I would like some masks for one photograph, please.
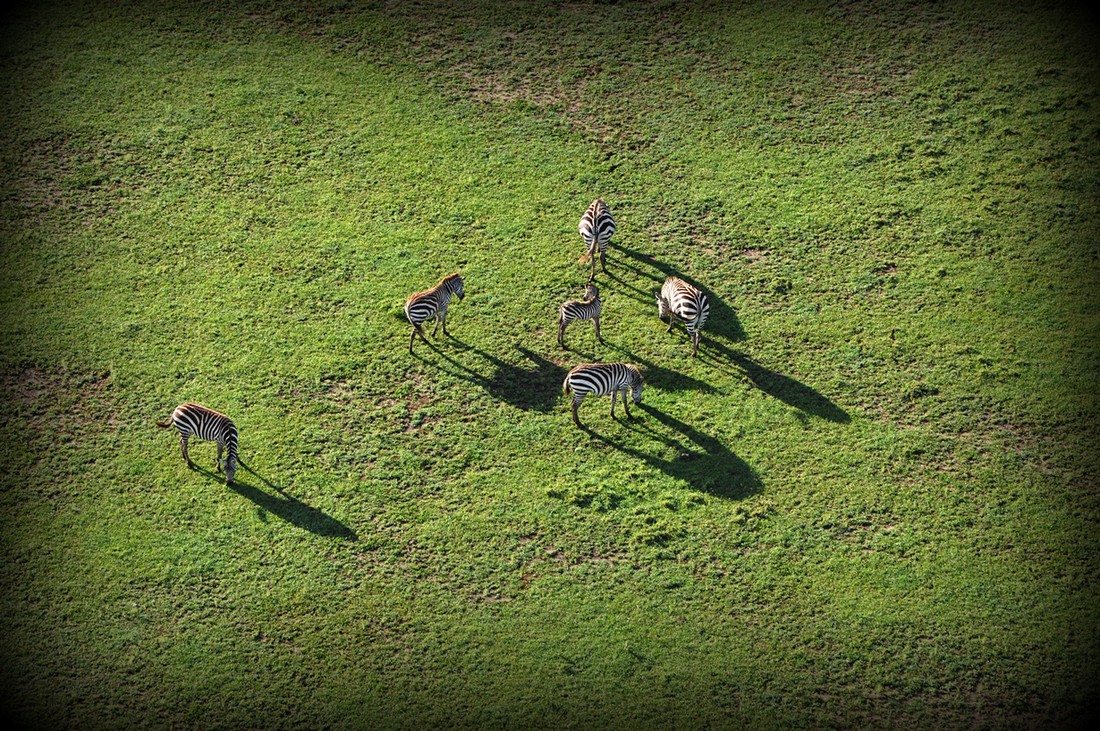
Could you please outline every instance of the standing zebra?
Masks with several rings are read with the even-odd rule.
[[[409,353],[413,354],[413,343],[417,333],[426,343],[428,342],[421,327],[422,323],[434,317],[433,337],[441,322],[443,326],[443,333],[447,336],[446,321],[447,310],[452,295],[456,295],[460,301],[464,296],[464,284],[460,274],[454,273],[443,278],[435,287],[412,295],[407,301],[404,308],[407,317],[413,328],[409,341]]]
[[[194,466],[188,454],[188,441],[191,435],[203,440],[218,442],[216,463],[217,471],[221,472],[223,468],[222,454],[224,448],[226,456],[224,464],[227,485],[232,485],[238,461],[238,430],[232,421],[224,415],[199,404],[188,402],[178,406],[166,422],[156,422],[157,427],[166,428],[174,425],[179,432],[182,455],[188,467],[194,470]]]
[[[659,316],[662,320],[667,316],[669,320],[668,332],[672,331],[674,318],[684,322],[693,345],[692,357],[697,356],[699,334],[709,314],[709,302],[705,294],[691,284],[675,276],[669,276],[665,281],[660,292],[656,296],[658,304]]]
[[[596,363],[577,365],[569,371],[563,383],[563,392],[572,394],[572,414],[574,422],[578,427],[582,426],[578,416],[578,407],[587,395],[601,396],[610,395],[612,401],[611,416],[614,417],[616,401],[621,393],[626,416],[631,419],[627,399],[628,389],[637,405],[642,402],[643,381],[641,374],[636,366],[624,363]]]
[[[589,206],[580,220],[579,227],[579,232],[586,244],[587,252],[581,261],[591,257],[591,272],[589,282],[595,279],[596,254],[598,253],[601,268],[606,275],[607,271],[605,263],[606,252],[610,239],[616,230],[616,225],[608,207],[602,199],[596,199]]]
[[[565,330],[569,323],[575,320],[593,320],[596,336],[600,343],[604,343],[600,331],[600,318],[602,311],[602,305],[597,287],[590,281],[586,286],[585,297],[584,301],[570,300],[561,305],[559,313],[558,332],[558,342],[561,347],[565,348],[564,337]]]

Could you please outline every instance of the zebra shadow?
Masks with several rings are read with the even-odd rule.
[[[344,524],[320,510],[309,505],[289,495],[285,491],[242,463],[239,463],[241,468],[254,476],[265,486],[277,492],[282,497],[277,497],[262,489],[239,479],[241,470],[239,469],[232,484],[226,487],[253,502],[262,510],[298,527],[320,536],[354,541],[358,539],[356,532]],[[196,471],[224,485],[224,476],[195,465]]]
[[[638,262],[641,266],[623,265],[654,282],[654,289],[647,293],[642,299],[656,308],[656,301],[654,297],[668,276],[676,276],[698,288],[707,298],[710,305],[710,314],[703,332],[704,339],[708,334],[722,337],[730,341],[735,342],[746,339],[746,334],[734,310],[721,298],[705,285],[652,256],[627,247],[617,246],[618,250],[628,258]],[[636,292],[641,294],[642,290],[622,282]]]
[[[642,450],[598,432],[586,424],[580,428],[592,438],[618,451],[630,455],[703,492],[726,499],[742,500],[762,490],[762,483],[753,469],[717,439],[703,433],[653,406],[644,403],[633,406],[645,412],[664,428],[655,428],[637,417],[621,420],[629,429],[651,441],[654,448],[650,451]],[[668,458],[659,455],[671,451],[676,455]]]
[[[522,346],[515,347],[526,363],[519,365],[505,361],[449,334],[461,351],[472,354],[483,361],[489,366],[484,374],[443,351],[432,343],[428,346],[450,367],[439,366],[452,374],[486,390],[492,397],[525,411],[549,412],[556,407],[566,371],[562,366]],[[431,363],[427,359],[419,358],[426,363]]]
[[[771,396],[805,413],[837,423],[850,423],[851,419],[848,413],[821,393],[793,378],[770,369],[758,363],[748,355],[728,348],[721,344],[712,342],[706,351],[701,347],[699,353],[700,358],[722,369],[731,362],[737,366],[740,374],[746,376],[757,388]]]

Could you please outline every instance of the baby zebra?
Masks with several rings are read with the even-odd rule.
[[[706,296],[696,287],[675,276],[669,276],[664,283],[660,292],[656,295],[660,317],[663,321],[667,315],[669,322],[668,332],[672,331],[674,318],[684,322],[693,345],[692,357],[697,357],[699,334],[709,314],[709,302]]]
[[[565,330],[569,323],[575,320],[593,320],[596,336],[600,343],[604,343],[600,331],[600,318],[602,311],[602,305],[597,287],[591,282],[586,286],[585,297],[584,301],[569,300],[562,304],[559,312],[558,335],[559,346],[565,348],[564,337]]]
[[[621,392],[624,407],[628,418],[631,418],[627,401],[627,393],[629,389],[634,401],[638,405],[642,400],[643,383],[641,374],[636,366],[624,363],[596,363],[577,365],[569,371],[563,383],[563,392],[572,394],[572,414],[574,422],[578,427],[582,426],[578,416],[578,408],[586,395],[602,396],[610,395],[612,400],[611,415],[614,418],[616,400]]]
[[[441,322],[443,326],[443,334],[447,335],[446,322],[446,315],[451,296],[456,295],[460,301],[464,296],[464,283],[458,272],[443,278],[434,288],[411,295],[404,306],[405,313],[413,328],[409,341],[409,353],[413,354],[413,343],[417,333],[426,343],[428,342],[421,327],[422,323],[434,317],[433,337]]]
[[[607,271],[605,263],[606,252],[610,239],[616,230],[616,225],[608,207],[602,199],[596,199],[590,205],[581,218],[578,231],[586,243],[587,252],[581,261],[591,257],[591,272],[589,282],[595,279],[596,254],[598,253],[601,268],[606,275]]]
[[[232,484],[238,461],[238,430],[231,420],[224,415],[199,404],[188,402],[178,406],[166,422],[155,422],[159,428],[167,428],[174,425],[179,432],[182,455],[188,467],[194,470],[194,466],[188,454],[188,439],[193,436],[203,440],[214,441],[218,443],[216,466],[220,473],[223,467],[222,455],[224,448],[226,455],[224,466],[227,486]]]

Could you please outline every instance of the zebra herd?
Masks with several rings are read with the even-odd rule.
[[[604,343],[600,330],[600,318],[603,310],[598,289],[595,284],[597,256],[602,272],[607,274],[606,251],[617,226],[606,203],[597,197],[585,211],[577,228],[587,248],[581,261],[590,260],[591,268],[584,299],[566,301],[559,307],[558,328],[558,344],[564,348],[565,331],[569,323],[580,320],[592,320],[598,342]],[[643,378],[637,366],[627,363],[585,363],[574,366],[567,374],[563,383],[563,391],[572,396],[571,408],[573,421],[579,428],[578,408],[586,396],[611,396],[611,416],[614,417],[616,402],[621,397],[626,414],[630,419],[627,392],[637,405],[642,402]],[[227,485],[232,485],[238,459],[238,429],[228,417],[204,406],[190,402],[179,405],[166,422],[156,422],[160,428],[177,427],[183,459],[189,468],[194,468],[187,449],[189,437],[217,442],[218,446],[216,465],[219,472],[224,469]],[[699,336],[709,314],[709,302],[705,294],[693,285],[676,276],[668,276],[656,296],[659,319],[668,321],[667,332],[671,332],[675,321],[683,322],[691,340],[693,357],[697,357]],[[445,277],[434,287],[411,295],[405,303],[404,312],[413,329],[409,337],[408,349],[411,355],[417,334],[427,344],[422,325],[429,320],[434,320],[433,337],[441,324],[447,336],[446,317],[451,298],[455,296],[461,301],[464,296],[464,281],[458,272]],[[223,449],[227,455],[223,464]]]

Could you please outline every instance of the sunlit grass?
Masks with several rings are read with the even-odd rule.
[[[260,2],[227,8],[202,4],[24,8],[5,28],[0,379],[6,416],[2,508],[6,712],[29,727],[824,727],[1053,728],[1081,722],[1095,703],[1097,353],[1097,87],[1090,21],[1056,9],[858,3],[842,7],[644,3],[352,5]],[[556,345],[557,305],[581,294],[588,273],[576,221],[595,195],[608,201],[619,225],[601,286],[603,346],[585,323],[569,328],[569,351]],[[214,446],[193,447],[201,471],[186,470],[174,439],[152,425],[189,399],[232,415],[247,465],[229,488],[212,471]],[[573,427],[560,384],[573,363],[633,361],[646,373],[645,404],[613,421],[606,398],[584,403],[585,431]],[[697,281],[713,301],[697,360],[681,328],[665,334],[652,294],[670,273]],[[450,309],[448,330],[408,355],[404,298],[462,270],[468,295]]]

